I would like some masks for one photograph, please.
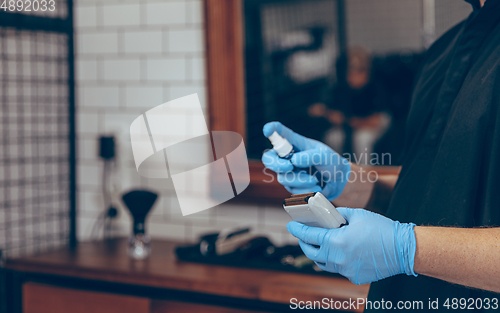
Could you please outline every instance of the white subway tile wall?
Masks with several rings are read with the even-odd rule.
[[[118,51],[118,32],[105,32],[93,31],[91,32],[77,33],[78,37],[77,48],[79,49],[76,53],[87,54],[110,54],[115,55]]]
[[[134,164],[129,134],[129,126],[137,116],[162,103],[197,92],[202,106],[206,113],[206,79],[203,28],[203,0],[75,0],[77,112],[78,158],[78,235],[80,240],[89,240],[97,216],[104,210],[101,189],[102,163],[98,156],[98,136],[103,135],[114,135],[117,140],[117,159],[116,173],[112,178],[114,189],[113,198],[120,211],[113,230],[115,234],[127,236],[131,230],[131,221],[120,200],[120,194],[134,188],[148,188],[157,191],[162,195],[149,216],[147,228],[153,237],[191,241],[196,240],[200,234],[238,225],[250,226],[260,234],[266,235],[278,245],[296,242],[286,231],[286,224],[290,219],[281,208],[262,205],[247,205],[227,203],[206,211],[183,217],[170,180],[148,179],[139,177]]]

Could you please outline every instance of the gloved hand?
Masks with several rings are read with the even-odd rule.
[[[403,273],[416,276],[413,270],[416,247],[415,234],[413,228],[416,224],[410,223],[401,223],[372,212],[362,209],[337,208],[341,215],[348,221],[348,225],[335,229],[329,229],[310,227],[293,221],[288,223],[287,228],[290,233],[299,239],[299,244],[307,257],[315,262],[321,269],[329,272],[338,273],[346,277],[355,284],[365,284]]]
[[[325,197],[331,201],[338,197],[342,192],[348,180],[350,169],[350,163],[326,145],[318,141],[301,136],[283,125],[279,122],[271,122],[264,125],[263,132],[267,138],[275,131],[290,142],[294,147],[296,151],[290,160],[280,158],[274,150],[269,150],[263,154],[262,161],[266,167],[276,172],[278,180],[287,190],[293,194],[297,194],[313,192],[321,192]],[[319,185],[318,179],[304,170],[314,165],[318,171],[322,174],[322,179],[326,184],[323,189]]]

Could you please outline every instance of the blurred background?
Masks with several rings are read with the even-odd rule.
[[[264,121],[278,120],[304,135],[323,141],[339,152],[359,156],[363,153],[392,153],[392,165],[398,165],[401,146],[404,136],[404,122],[409,108],[413,79],[417,73],[423,53],[431,43],[470,12],[470,6],[462,1],[384,1],[370,2],[353,0],[344,2],[340,7],[336,1],[245,1],[247,120],[249,132],[249,154],[256,159],[267,146],[267,142],[258,131]]]
[[[137,174],[132,153],[129,131],[132,121],[147,110],[173,99],[197,92],[208,123],[218,103],[210,103],[209,71],[217,71],[217,65],[208,63],[207,50],[212,44],[207,38],[206,8],[219,0],[58,0],[54,1],[0,1],[0,252],[8,270],[3,278],[0,311],[50,312],[16,304],[7,304],[6,296],[22,303],[21,286],[27,277],[16,260],[31,260],[30,273],[36,273],[37,256],[70,247],[64,255],[70,255],[84,243],[99,243],[106,239],[126,238],[133,232],[144,233],[153,239],[152,253],[161,253],[162,243],[155,252],[154,240],[173,241],[180,244],[200,244],[200,236],[239,226],[240,233],[251,231],[253,238],[265,238],[269,241],[254,242],[256,247],[281,247],[297,244],[285,229],[289,217],[279,204],[254,197],[250,200],[229,202],[190,216],[183,217],[171,181],[142,178]],[[244,116],[242,125],[248,157],[256,161],[270,145],[260,130],[267,121],[279,120],[301,134],[323,141],[341,153],[359,157],[361,153],[391,153],[390,162],[376,165],[398,165],[414,79],[425,51],[440,35],[471,13],[471,5],[459,0],[378,0],[236,0],[232,3],[220,0],[218,5],[235,6],[241,22]],[[132,190],[148,190],[156,195],[146,220],[135,224],[123,196]],[[127,253],[99,246],[96,251],[129,259]],[[136,195],[132,202],[151,202],[146,194]],[[119,290],[120,294],[140,295],[144,292]],[[257,262],[252,267],[270,267]],[[78,263],[68,256],[70,266]],[[120,263],[128,270],[135,266]],[[96,289],[83,284],[79,288]],[[211,12],[214,17],[224,10]],[[225,298],[216,300],[225,305]]]

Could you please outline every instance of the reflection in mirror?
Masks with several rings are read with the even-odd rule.
[[[263,150],[270,148],[269,142],[262,135],[262,127],[266,122],[276,120],[281,122],[298,133],[324,142],[354,162],[361,164],[380,165],[398,165],[403,148],[405,120],[410,107],[412,86],[425,50],[436,37],[467,16],[471,9],[464,1],[394,0],[375,1],[353,0],[299,0],[293,1],[271,0],[244,0],[244,7],[247,145],[249,158],[260,159]]]

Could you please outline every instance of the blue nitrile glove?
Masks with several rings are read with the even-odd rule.
[[[348,221],[348,225],[335,229],[327,229],[307,226],[293,221],[288,223],[287,228],[290,233],[299,239],[299,244],[307,257],[315,262],[322,270],[340,274],[346,277],[355,284],[365,284],[403,273],[416,276],[413,270],[416,247],[415,234],[413,228],[416,224],[410,223],[401,223],[372,212],[362,209],[337,208],[341,215]]]
[[[266,167],[273,171],[277,172],[278,181],[292,194],[297,194],[313,192],[321,192],[325,197],[331,201],[338,197],[342,192],[348,180],[350,169],[350,163],[326,145],[318,141],[304,137],[294,132],[279,122],[271,122],[264,125],[263,130],[264,135],[268,137],[275,131],[291,143],[296,151],[290,160],[280,158],[274,150],[269,150],[263,154],[262,161]],[[318,179],[304,170],[314,165],[317,170],[321,172],[323,179],[326,184],[323,189],[319,186]]]

